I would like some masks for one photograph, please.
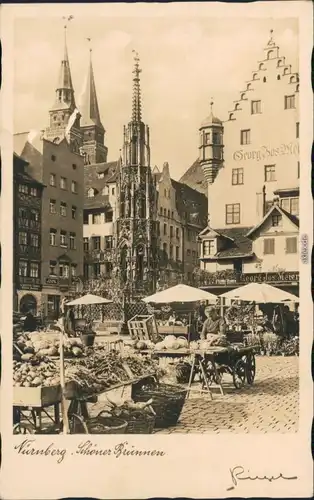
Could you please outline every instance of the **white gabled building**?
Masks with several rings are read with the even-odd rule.
[[[213,109],[200,128],[199,163],[208,184],[208,201],[209,225],[199,234],[201,243],[200,255],[201,269],[214,273],[226,271],[226,285],[257,281],[269,282],[298,293],[298,259],[299,193],[299,76],[281,53],[272,36],[264,50],[264,56],[258,60],[250,78],[239,91],[238,98],[231,104],[228,119],[223,122],[213,115]],[[211,279],[211,287],[215,287],[215,280]]]

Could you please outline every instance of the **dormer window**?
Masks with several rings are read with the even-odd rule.
[[[284,68],[284,75],[287,75],[289,72],[289,68]]]
[[[272,218],[272,226],[275,227],[280,227],[282,224],[282,216],[280,215],[273,215]]]
[[[247,86],[247,90],[250,90],[252,85],[250,84],[252,83],[248,83]]]
[[[91,198],[95,196],[95,190],[92,188],[91,187],[88,191],[87,196],[88,194],[88,198]]]
[[[109,195],[109,186],[105,186],[102,190],[102,194],[105,195]]]
[[[254,73],[253,76],[253,80],[256,80],[258,77],[257,73]]]
[[[204,257],[209,256],[213,256],[215,253],[215,241],[213,240],[206,240],[204,241],[203,242],[203,255]]]
[[[246,96],[245,93],[242,93],[241,96],[241,100],[244,100]]]
[[[98,177],[99,179],[103,179],[105,176],[106,175],[102,172],[100,173],[98,173]]]
[[[235,110],[238,110],[240,108],[240,104],[238,102],[235,106]]]
[[[264,65],[265,64],[261,63],[259,65],[259,70],[263,70],[264,69]]]
[[[268,60],[273,58],[275,53],[274,50],[270,50],[269,52],[268,50],[267,57]]]

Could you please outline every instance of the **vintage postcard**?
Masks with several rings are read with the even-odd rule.
[[[4,500],[82,497],[126,499],[156,497],[224,498],[229,497],[308,497],[314,492],[310,443],[313,403],[310,356],[313,341],[310,258],[313,228],[310,182],[313,127],[311,82],[312,4],[303,1],[223,5],[218,3],[5,5],[2,9],[3,71],[1,101],[1,258],[1,345],[2,349],[1,410],[2,461],[0,495]]]

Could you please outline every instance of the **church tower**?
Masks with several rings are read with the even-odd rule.
[[[199,130],[200,132],[199,161],[208,184],[212,184],[214,182],[218,172],[223,163],[223,133],[224,131],[222,121],[213,115],[213,102],[210,103],[211,109],[209,116],[203,121]]]
[[[85,158],[85,164],[91,164],[107,162],[107,157],[108,149],[104,144],[105,130],[101,122],[97,97],[92,60],[92,51],[90,48],[90,57],[87,75],[80,105],[81,119],[81,129],[83,133],[83,146],[81,151]]]
[[[76,107],[68,55],[66,35],[66,25],[64,28],[64,54],[61,65],[57,87],[55,93],[55,103],[49,111],[50,121],[49,127],[46,129],[45,136],[46,139],[57,143],[66,138],[70,145],[73,152],[79,153],[82,142],[82,134],[80,128],[80,115]]]
[[[157,262],[156,188],[150,164],[150,145],[149,128],[142,120],[140,77],[141,72],[138,55],[134,54],[132,119],[124,129],[124,138],[120,170],[119,189],[119,212],[116,231],[116,243],[117,257],[115,271],[118,275],[118,279],[125,298],[133,300],[154,292],[156,284]]]

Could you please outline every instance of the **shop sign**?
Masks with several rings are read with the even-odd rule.
[[[241,274],[238,281],[245,283],[278,283],[289,282],[287,283],[295,282],[299,282],[299,272],[270,272],[268,273],[251,273]]]
[[[19,289],[20,287],[20,290],[38,291],[40,291],[42,290],[42,286],[41,285],[31,284],[20,284]]]
[[[49,278],[45,278],[45,285],[50,286],[58,286],[59,282],[59,278],[57,277],[47,277]]]
[[[286,144],[281,144],[280,146],[276,147],[263,146],[256,150],[247,151],[242,149],[243,150],[238,150],[233,153],[233,159],[240,162],[244,161],[249,160],[261,161],[274,158],[279,156],[290,155],[299,155],[299,142],[291,142]]]

